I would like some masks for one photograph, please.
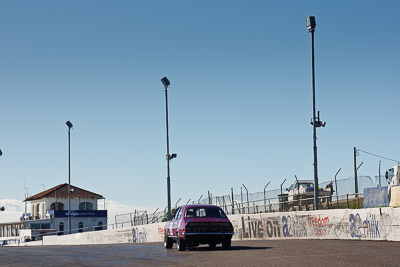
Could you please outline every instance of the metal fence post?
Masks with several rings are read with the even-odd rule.
[[[249,200],[249,195],[247,187],[243,184],[242,184],[246,191],[247,197],[247,201],[248,213],[250,213]]]
[[[337,208],[339,208],[339,204],[338,195],[336,196],[337,200]]]
[[[130,213],[130,216],[131,226],[133,226],[132,215],[132,213]]]
[[[269,212],[271,212],[271,208],[270,199],[268,199],[269,208]]]
[[[267,186],[271,183],[269,182],[265,185],[264,190],[264,209],[266,213],[266,190]]]
[[[232,210],[232,214],[235,214],[234,209],[234,199],[233,188],[231,188],[231,202]]]

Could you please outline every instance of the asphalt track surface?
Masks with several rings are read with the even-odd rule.
[[[71,266],[304,266],[400,266],[400,242],[370,241],[317,240],[267,240],[263,241],[233,241],[231,250],[224,250],[218,245],[214,250],[204,246],[188,249],[182,252],[176,250],[176,246],[169,250],[164,249],[162,243],[128,244],[94,245],[66,246],[9,247],[0,247],[0,266],[60,266],[64,267]]]

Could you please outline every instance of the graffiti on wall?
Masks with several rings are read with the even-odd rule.
[[[281,235],[280,225],[277,219],[272,218],[264,219],[264,220],[256,218],[252,218],[251,219],[249,215],[247,218],[243,217],[241,219],[241,228],[239,229],[242,238],[265,238],[280,237]]]
[[[362,238],[381,239],[380,219],[378,215],[372,213],[362,216],[358,213],[346,215],[348,219],[343,220],[334,216],[320,215],[310,213],[306,215],[289,214],[280,216],[269,217],[265,216],[256,217],[252,216],[241,216],[239,221],[236,221],[235,230],[236,236],[241,239],[260,238],[266,239],[271,238],[296,238],[319,237],[328,237],[332,235],[339,236],[341,233],[352,238]]]
[[[138,228],[133,228],[132,231],[132,239],[133,243],[142,243],[147,242],[147,233],[145,229],[143,228],[140,232]]]
[[[250,238],[276,238],[280,237],[291,238],[302,238],[312,236],[322,237],[327,235],[330,226],[330,221],[328,216],[320,216],[322,215],[315,216],[307,214],[309,215],[288,215],[273,217],[264,217],[256,218],[249,216],[242,216],[239,225],[235,224],[235,231],[239,238],[245,239]]]
[[[164,228],[159,226],[158,227],[158,231],[157,231],[159,236],[161,239],[162,241],[164,237]]]
[[[320,214],[317,218],[317,216],[307,215],[307,218],[308,224],[313,230],[315,234],[316,235],[321,237],[326,235],[327,231],[327,227],[329,227],[329,216],[323,217],[322,218]]]
[[[289,216],[282,216],[282,226],[283,236],[286,237],[304,237],[308,236],[307,233],[307,220],[302,216],[293,216],[287,215]]]
[[[350,224],[350,234],[352,238],[380,238],[379,223],[377,219],[375,214],[368,214],[366,219],[362,220],[361,216],[357,213],[356,215],[352,214],[351,213],[349,218]]]

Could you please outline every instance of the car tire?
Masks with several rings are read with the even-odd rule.
[[[177,235],[177,239],[176,241],[177,245],[177,249],[180,251],[185,251],[186,247],[186,243],[185,240],[182,239],[178,236],[180,235]]]
[[[214,243],[209,243],[209,248],[214,249],[216,247],[216,243],[212,242]]]
[[[225,249],[230,249],[231,247],[231,239],[226,239],[228,240],[223,240],[222,243],[222,248]]]
[[[171,238],[169,238],[167,234],[165,234],[164,239],[164,247],[167,249],[171,249],[173,246],[173,242]]]

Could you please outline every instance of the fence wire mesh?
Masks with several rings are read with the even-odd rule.
[[[230,194],[215,196],[209,193],[207,197],[198,201],[199,204],[212,204],[220,206],[227,214],[250,214],[264,212],[273,212],[293,210],[313,209],[313,198],[306,198],[289,201],[280,197],[281,189],[274,189],[265,191],[248,193],[242,189],[240,194],[234,194]],[[358,190],[359,194],[355,194],[355,181],[354,177],[349,177],[344,179],[328,181],[319,184],[319,187],[326,188],[328,184],[332,182],[334,191],[332,195],[321,197],[318,201],[322,204],[318,207],[321,209],[340,208],[362,208],[364,189],[379,186],[379,177],[362,176],[358,176]],[[131,213],[121,214],[115,216],[115,225],[112,225],[112,228],[117,227],[131,226],[163,222],[167,220],[166,207],[164,210],[151,213],[144,211],[135,211]],[[285,194],[286,187],[282,190]],[[384,183],[381,176],[381,182]]]

